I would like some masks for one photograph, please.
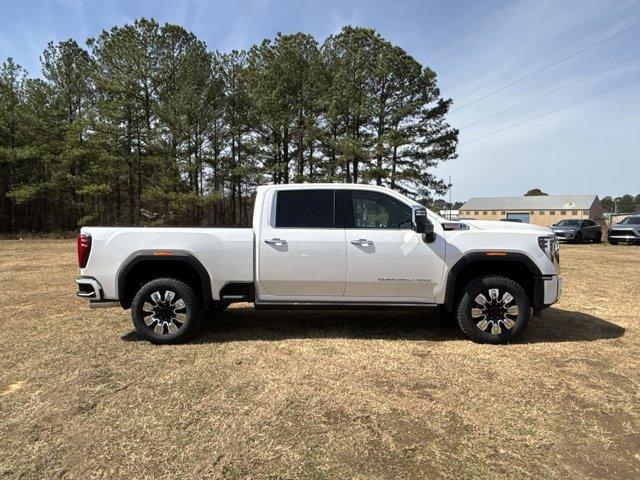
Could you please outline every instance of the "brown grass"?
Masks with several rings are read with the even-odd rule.
[[[11,478],[409,478],[637,478],[640,474],[640,347],[639,324],[640,247],[562,246],[565,297],[533,323],[518,344],[500,347],[470,343],[445,319],[419,313],[256,312],[248,308],[234,308],[209,323],[202,335],[189,345],[154,346],[141,340],[132,328],[127,312],[115,309],[91,311],[74,296],[75,263],[73,242],[50,240],[0,241],[0,357],[0,476]]]

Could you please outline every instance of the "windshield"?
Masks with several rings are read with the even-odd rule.
[[[394,194],[395,194],[403,198],[406,202],[408,204],[412,207],[419,207],[426,208],[422,205],[418,203],[414,200],[394,190]],[[427,208],[428,215],[435,218],[439,223],[443,223],[449,221],[433,211],[433,210]]]
[[[576,226],[580,226],[581,220],[562,220],[555,225],[558,226],[563,227]]]
[[[622,220],[619,224],[636,225],[640,225],[640,216],[635,216],[633,217],[628,217]]]

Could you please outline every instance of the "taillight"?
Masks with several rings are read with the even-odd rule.
[[[77,244],[78,264],[80,268],[85,268],[88,261],[91,248],[91,236],[87,234],[78,234],[77,239]]]

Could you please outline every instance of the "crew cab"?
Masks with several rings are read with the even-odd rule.
[[[482,221],[449,222],[404,195],[383,187],[349,184],[288,184],[257,187],[252,228],[158,227],[83,227],[77,239],[80,272],[77,295],[94,307],[117,305],[131,310],[133,325],[142,337],[154,343],[171,343],[183,341],[196,333],[204,315],[214,315],[232,302],[252,302],[257,309],[322,308],[442,308],[454,315],[463,332],[477,342],[504,343],[514,340],[524,329],[534,313],[557,302],[562,290],[558,244],[552,230],[528,224]]]

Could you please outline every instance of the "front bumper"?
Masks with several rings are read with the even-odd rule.
[[[575,231],[553,231],[556,236],[558,240],[573,240],[575,236]]]
[[[638,243],[640,243],[640,237],[639,237],[632,233],[628,234],[630,235],[608,235],[608,240],[611,240],[619,242]]]
[[[551,275],[553,276],[543,277],[543,300],[544,308],[554,304],[558,301],[562,294],[563,286],[563,280],[561,275]]]

